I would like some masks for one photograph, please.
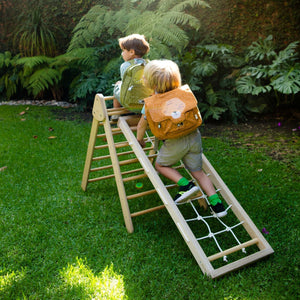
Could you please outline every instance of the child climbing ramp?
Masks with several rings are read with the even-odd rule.
[[[254,262],[273,253],[273,250],[205,156],[203,154],[203,169],[213,183],[218,193],[226,203],[227,217],[220,219],[213,211],[205,210],[208,203],[207,197],[199,186],[200,192],[188,201],[182,204],[176,204],[171,195],[177,185],[166,181],[158,175],[153,166],[157,155],[157,140],[147,133],[145,139],[146,146],[142,148],[136,138],[136,127],[139,119],[135,116],[121,116],[129,112],[124,108],[117,108],[107,109],[106,103],[114,97],[105,97],[101,94],[96,94],[93,110],[93,120],[82,181],[82,189],[86,190],[89,183],[105,180],[115,179],[118,191],[125,223],[128,232],[132,233],[134,230],[132,218],[163,209],[167,210],[203,273],[212,278],[216,278]],[[175,167],[197,184],[182,163]],[[116,114],[120,115],[118,123],[110,121],[109,117]],[[132,213],[131,209],[139,209]],[[152,206],[154,201],[157,206]],[[131,188],[137,185],[138,188]]]

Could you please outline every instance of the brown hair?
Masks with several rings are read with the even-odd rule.
[[[121,49],[125,49],[129,51],[129,50],[133,49],[134,50],[136,55],[140,57],[142,57],[147,53],[149,52],[150,48],[149,44],[146,40],[144,35],[137,34],[133,34],[119,39],[119,45]]]

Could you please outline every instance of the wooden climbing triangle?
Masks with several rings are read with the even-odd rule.
[[[136,139],[135,132],[139,116],[133,115],[127,116],[130,112],[123,108],[107,108],[107,102],[114,97],[105,97],[101,94],[96,94],[93,109],[93,120],[84,169],[81,188],[86,191],[88,183],[114,178],[116,183],[126,227],[129,234],[134,231],[132,218],[161,209],[167,210],[201,269],[203,273],[210,277],[215,278],[254,262],[273,253],[273,250],[213,167],[203,154],[203,169],[210,178],[219,194],[227,204],[228,215],[220,220],[213,212],[204,209],[208,202],[206,196],[199,186],[201,192],[188,202],[180,205],[175,204],[171,195],[176,185],[171,183],[166,183],[157,173],[153,166],[157,153],[157,145],[153,136],[146,136],[147,147],[141,148]],[[162,202],[158,205],[131,212],[131,204],[147,197],[157,195]],[[128,193],[132,190],[132,184],[138,181],[145,181],[144,188],[132,194]],[[112,122],[109,117],[115,114],[120,115],[118,123]],[[191,176],[182,163],[175,167]],[[139,201],[138,208],[145,202]],[[128,183],[131,188],[127,189]],[[99,164],[94,168],[95,163]]]

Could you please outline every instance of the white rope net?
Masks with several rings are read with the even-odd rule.
[[[194,222],[202,222],[207,231],[207,234],[203,236],[198,236],[200,237],[195,236],[197,241],[208,239],[212,239],[220,252],[226,250],[221,247],[221,239],[219,236],[223,233],[230,233],[235,241],[237,245],[241,245],[242,243],[234,232],[233,230],[244,223],[243,221],[236,224],[230,226],[225,223],[226,217],[220,218],[210,209],[211,213],[212,214],[203,216],[199,210],[200,206],[195,205],[195,201],[196,202],[201,199],[205,199],[205,201],[210,208],[210,204],[207,197],[197,182],[195,183],[199,188],[202,195],[191,199],[183,203],[177,204],[177,206],[187,205],[188,204],[192,207],[193,217],[189,217],[185,219],[188,224]],[[210,219],[214,219],[218,221],[222,228],[221,230],[213,231],[208,221]],[[157,140],[150,137],[146,131],[146,142],[150,142],[153,148],[157,150]],[[223,255],[223,261],[228,263],[227,255]],[[226,208],[226,212],[230,211],[231,205]],[[246,254],[247,253],[245,248],[242,248],[241,251]],[[193,178],[190,172],[185,169],[191,178]],[[221,192],[218,188],[215,192]],[[184,166],[182,162],[181,161],[181,166]],[[207,174],[208,177],[211,174]]]

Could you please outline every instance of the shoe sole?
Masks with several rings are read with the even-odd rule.
[[[225,211],[217,213],[213,211],[213,212],[217,217],[221,218],[226,216],[227,215],[227,211]]]
[[[200,189],[196,186],[193,187],[193,188],[183,194],[182,196],[175,200],[175,204],[176,202],[177,204],[186,202],[194,195],[200,191]]]

